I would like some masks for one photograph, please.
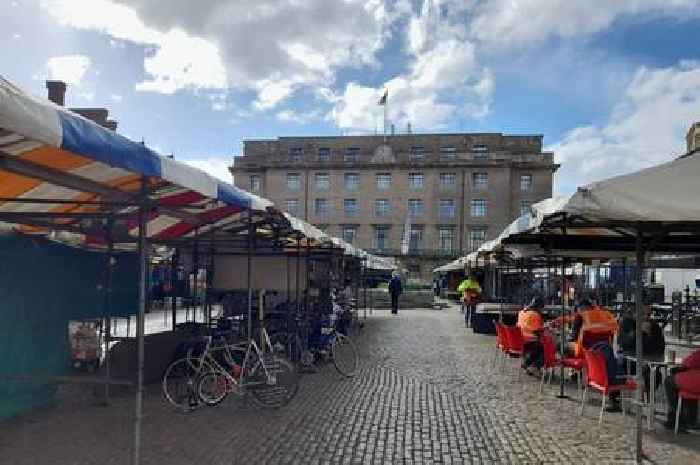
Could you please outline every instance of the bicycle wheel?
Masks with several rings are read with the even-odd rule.
[[[358,361],[358,357],[356,347],[350,338],[340,333],[337,333],[331,347],[331,352],[334,364],[338,372],[346,376],[353,376],[357,367]]]
[[[210,407],[218,404],[226,398],[232,388],[232,383],[226,375],[219,370],[208,370],[198,378],[196,391],[199,399]]]
[[[198,359],[183,358],[173,362],[166,370],[162,382],[163,394],[167,401],[180,411],[187,412],[191,411],[198,407],[199,403],[199,398],[196,391],[197,380],[201,373]]]
[[[257,360],[247,377],[246,383],[250,383],[247,387],[247,391],[250,393],[253,400],[258,406],[265,408],[279,408],[288,404],[298,392],[299,384],[299,380],[298,375],[292,363],[285,359],[274,355],[268,356],[261,360]]]

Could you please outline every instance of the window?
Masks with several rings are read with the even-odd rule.
[[[300,175],[299,173],[288,173],[287,176],[287,186],[288,190],[296,191],[300,190],[301,186]]]
[[[301,162],[303,154],[303,148],[299,147],[291,147],[293,148],[289,148],[289,160],[292,162]]]
[[[409,173],[408,175],[409,189],[414,190],[423,190],[424,177],[423,173]]]
[[[474,191],[482,191],[487,190],[488,186],[488,173],[479,172],[472,174],[472,187]]]
[[[473,158],[477,160],[481,160],[489,158],[488,157],[488,148],[486,145],[482,144],[476,144],[471,147],[471,151],[473,154]]]
[[[520,176],[520,188],[522,192],[530,192],[532,189],[533,179],[531,174],[524,174]]]
[[[316,191],[325,191],[329,190],[330,184],[330,179],[328,173],[316,173],[315,178]]]
[[[419,217],[423,215],[423,199],[408,199],[408,213],[409,217],[414,218]]]
[[[250,178],[250,187],[252,192],[260,192],[262,188],[262,180],[260,175],[251,175]]]
[[[470,230],[469,235],[469,245],[470,251],[476,251],[484,242],[486,238],[486,228],[475,228]]]
[[[439,214],[440,218],[455,218],[455,203],[454,199],[439,199]]]
[[[380,173],[376,175],[377,185],[377,189],[380,190],[389,190],[391,187],[391,174],[389,173]]]
[[[520,216],[526,215],[530,214],[530,209],[532,202],[527,200],[521,200],[520,203]]]
[[[355,226],[344,226],[343,229],[343,240],[351,245],[354,241],[357,233],[357,227]]]
[[[449,253],[453,251],[454,245],[454,236],[455,230],[451,227],[440,227],[438,231],[439,233],[439,242],[438,247],[439,251]]]
[[[298,216],[300,212],[300,204],[298,199],[287,199],[286,202],[286,209],[289,214],[293,216]]]
[[[426,150],[424,146],[412,146],[409,155],[409,160],[414,161],[420,161],[424,160]]]
[[[473,199],[470,203],[470,213],[472,217],[487,217],[487,201],[483,199]]]
[[[357,162],[359,158],[359,153],[360,149],[356,147],[350,147],[348,148],[347,148],[344,154],[344,162]]]
[[[346,191],[356,191],[359,187],[359,174],[355,173],[346,173],[344,176],[344,183]]]
[[[324,216],[328,214],[328,200],[324,198],[318,198],[314,200],[314,213],[319,216]]]
[[[423,230],[422,226],[413,225],[409,225],[408,238],[408,250],[411,252],[416,252],[421,250],[422,244]]]
[[[439,181],[441,189],[446,190],[453,190],[456,186],[456,173],[439,173]]]
[[[391,212],[391,208],[390,203],[388,199],[375,199],[375,216],[380,217],[384,217],[389,216]]]
[[[388,249],[389,243],[389,226],[385,225],[377,225],[375,227],[374,248],[380,250],[384,250]]]
[[[321,162],[328,162],[330,159],[330,148],[322,147],[323,148],[318,148],[318,154],[317,152],[318,161]]]
[[[344,212],[346,217],[352,217],[357,216],[358,212],[358,204],[357,199],[344,199],[343,204]]]
[[[456,156],[456,148],[452,146],[444,146],[440,147],[440,158],[443,160],[454,160]]]

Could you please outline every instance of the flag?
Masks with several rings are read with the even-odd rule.
[[[388,89],[386,89],[384,94],[383,95],[380,99],[378,103],[378,105],[385,105],[387,104],[388,94]]]
[[[410,243],[410,235],[411,229],[409,216],[407,215],[403,233],[403,236],[401,244],[401,255],[407,255],[409,251]]]

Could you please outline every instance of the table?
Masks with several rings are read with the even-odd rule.
[[[654,420],[656,413],[656,401],[655,396],[656,388],[655,381],[659,368],[663,368],[667,369],[673,367],[679,366],[682,362],[683,357],[679,357],[677,353],[674,360],[670,358],[670,352],[674,349],[666,348],[664,354],[650,355],[642,356],[641,362],[637,364],[637,359],[636,355],[622,353],[622,358],[629,362],[635,362],[637,370],[642,370],[644,365],[648,365],[650,369],[649,378],[649,411],[647,416],[648,420],[648,429],[654,430]],[[662,389],[664,384],[664,378],[662,375]]]

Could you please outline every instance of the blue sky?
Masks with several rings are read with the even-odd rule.
[[[555,191],[568,192],[581,184],[666,161],[683,152],[685,131],[691,122],[700,120],[700,0],[341,0],[234,0],[6,0],[0,7],[4,27],[0,33],[3,76],[37,95],[45,96],[44,79],[53,78],[67,80],[69,106],[108,106],[122,133],[226,179],[231,156],[240,152],[241,138],[373,132],[381,114],[376,102],[387,87],[391,120],[403,131],[409,121],[417,132],[483,131],[544,134],[546,146],[563,166],[556,178]]]

